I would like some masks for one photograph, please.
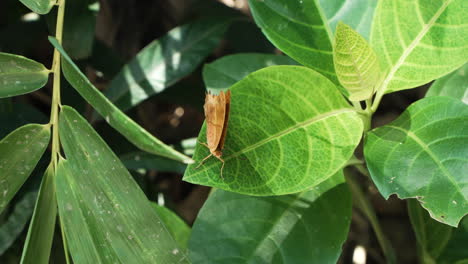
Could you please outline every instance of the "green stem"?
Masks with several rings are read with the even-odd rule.
[[[346,179],[349,186],[353,195],[356,207],[367,217],[375,233],[378,241],[387,260],[387,263],[396,263],[396,258],[392,247],[382,230],[379,223],[375,212],[366,196],[359,185],[351,175],[347,175]],[[358,167],[365,170],[364,165],[356,165],[356,168],[361,171]]]

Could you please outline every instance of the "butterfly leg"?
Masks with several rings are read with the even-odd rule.
[[[206,160],[212,156],[213,156],[212,152],[211,154],[204,158],[195,169],[197,169],[204,164]]]

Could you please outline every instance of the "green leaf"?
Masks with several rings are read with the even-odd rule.
[[[55,5],[56,1],[52,0],[20,0],[21,4],[22,3],[34,12],[43,15],[48,13],[52,8]]]
[[[142,152],[131,152],[120,156],[120,160],[122,161],[126,168],[133,170],[144,169],[151,170],[155,170],[161,172],[174,172],[182,174],[185,172],[186,165],[176,161],[153,155],[148,153]]]
[[[464,217],[460,224],[458,228],[452,230],[452,235],[447,245],[439,258],[437,263],[444,264],[450,264],[454,263],[459,264],[464,264],[468,263],[468,252],[466,249],[466,245],[468,245],[468,217]]]
[[[138,54],[130,63],[125,66],[112,82],[109,88],[105,93],[108,98],[124,111],[138,104],[153,95],[161,92],[195,70],[198,65],[217,47],[222,36],[230,24],[232,20],[231,18],[211,18],[201,20],[175,28],[160,39],[154,41],[142,50]]]
[[[364,148],[365,158],[373,180],[382,195],[387,198],[394,192],[401,198],[417,198],[425,209],[429,211],[431,217],[441,222],[456,227],[461,218],[468,213],[468,191],[466,179],[466,163],[468,159],[466,144],[468,136],[466,132],[466,125],[468,121],[468,106],[458,100],[448,97],[428,97],[413,104],[396,120],[385,126],[375,129],[368,133]]]
[[[53,240],[57,213],[57,205],[54,178],[54,171],[53,167],[49,167],[46,171],[43,178],[31,223],[28,232],[22,256],[21,263],[44,264],[49,263],[49,258]]]
[[[183,180],[193,183],[216,187],[235,192],[254,195],[277,195],[299,192],[314,186],[330,177],[343,167],[352,154],[362,135],[363,125],[357,113],[349,105],[341,95],[335,85],[318,73],[305,67],[297,66],[272,66],[253,73],[231,87],[231,105],[230,116],[223,156],[225,166],[221,177],[221,162],[213,157],[197,169],[195,164],[188,166]],[[199,143],[192,158],[199,161],[209,155],[208,149]],[[198,142],[206,142],[205,125],[198,137]]]
[[[56,187],[60,218],[64,229],[68,247],[75,263],[188,263],[185,256],[163,224],[148,200],[137,184],[118,158],[85,120],[72,108],[63,105],[60,115],[60,135],[67,160],[60,159],[56,177]]]
[[[7,220],[1,225],[0,230],[0,255],[3,255],[20,235],[28,222],[34,209],[34,204],[36,200],[37,193],[33,191],[26,193],[15,205],[13,212],[7,216]]]
[[[48,145],[50,137],[50,125],[29,124],[21,127],[12,132],[0,141],[0,212],[2,212],[6,206],[29,176],[45,151]]]
[[[189,244],[190,260],[195,263],[336,263],[341,252],[341,247],[347,237],[351,216],[351,198],[341,171],[334,176],[311,190],[299,194],[283,196],[263,197],[256,197],[241,195],[220,190],[216,190],[211,194],[201,210],[194,224]]]
[[[468,104],[468,64],[465,65],[451,73],[435,81],[431,86],[426,94],[426,97],[433,96],[450,96],[461,100],[466,104]]]
[[[234,84],[253,72],[266,67],[276,65],[296,65],[296,62],[288,57],[269,54],[253,53],[246,53],[242,54],[237,54],[225,56],[212,63],[206,64],[203,68],[203,77],[207,90],[227,89]]]
[[[416,200],[412,199],[408,201],[408,211],[413,229],[415,233],[418,244],[420,258],[422,263],[437,263],[436,260],[440,255],[446,246],[451,236],[453,228],[436,221],[432,219],[429,215],[420,205]]]
[[[379,63],[377,56],[366,40],[346,24],[338,23],[333,54],[335,69],[336,72],[341,85],[346,88],[349,93],[349,99],[352,101],[362,101],[371,98],[375,90],[374,89],[378,83],[381,73]]]
[[[372,0],[359,0],[355,1],[339,0],[319,0],[321,9],[328,21],[329,28],[335,33],[336,26],[340,21],[350,26],[366,39],[369,39],[371,29],[371,25],[375,9],[377,5],[378,1]]]
[[[300,1],[280,0],[249,0],[249,5],[256,23],[271,42],[285,53],[302,64],[319,72],[337,84],[339,84],[334,70],[333,61],[332,42],[333,36],[319,5],[317,5],[317,1],[307,0]]]
[[[153,208],[154,207],[162,222],[165,225],[172,236],[178,244],[180,248],[186,251],[188,242],[190,236],[191,230],[189,226],[177,215],[173,212],[167,208],[159,205],[155,203],[152,203]]]
[[[50,71],[42,64],[19,55],[9,54],[0,52],[0,98],[20,95],[32,92],[43,87],[47,83],[48,77]]]
[[[140,149],[147,152],[165,157],[186,163],[194,162],[190,158],[178,152],[165,144],[150,134],[126,115],[118,108],[114,105],[95,87],[92,84],[73,62],[54,37],[49,37],[50,41],[54,46],[62,55],[62,66],[64,75],[67,80],[80,94],[89,103],[104,117],[107,123],[122,134],[128,140]]]
[[[381,93],[388,93],[416,87],[422,85],[447,74],[463,65],[468,59],[468,24],[466,24],[466,0],[444,0],[432,2],[422,1],[395,0],[393,1],[379,1],[376,12],[371,35],[371,44],[379,56],[383,70],[387,72],[381,88]]]

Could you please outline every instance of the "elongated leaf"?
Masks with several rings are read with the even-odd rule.
[[[57,197],[60,217],[65,231],[65,236],[72,256],[75,263],[188,263],[185,256],[163,224],[145,196],[118,158],[85,120],[72,108],[63,105],[60,115],[60,135],[67,160],[60,160],[56,175]]]
[[[54,5],[56,1],[54,0],[20,0],[22,3],[34,12],[38,13],[39,14],[46,14],[51,10]]]
[[[34,204],[36,200],[37,193],[32,191],[25,194],[20,201],[16,203],[13,212],[9,215],[7,220],[1,225],[0,230],[0,255],[2,255],[14,242],[22,232],[24,228],[30,219],[31,216],[34,209]]]
[[[176,161],[164,158],[147,153],[143,152],[131,152],[133,153],[128,153],[121,156],[120,155],[120,159],[124,164],[126,168],[135,170],[139,169],[143,169],[154,170],[161,172],[176,172],[181,174],[185,171],[186,165]]]
[[[372,27],[371,44],[379,56],[383,69],[387,74],[380,91],[387,93],[416,87],[429,82],[450,72],[462,66],[468,59],[468,25],[466,18],[467,1],[463,0],[444,0],[438,1],[397,0],[393,1],[379,1],[376,11],[375,20]]]
[[[186,251],[188,242],[190,236],[191,230],[189,226],[178,216],[173,212],[167,208],[154,203],[152,204],[160,218],[163,224],[165,225],[172,236],[178,244],[180,248]]]
[[[335,69],[340,83],[346,88],[349,93],[349,99],[352,101],[362,101],[370,98],[374,94],[374,89],[377,85],[381,75],[379,63],[377,56],[366,40],[346,24],[339,23],[337,29],[334,50],[333,52]]]
[[[371,29],[371,25],[375,9],[377,5],[378,1],[370,0],[355,0],[351,1],[347,0],[319,0],[322,12],[328,20],[328,24],[333,33],[340,21],[350,26],[366,39],[369,39]]]
[[[426,97],[433,96],[450,96],[461,100],[466,104],[468,104],[468,64],[465,65],[453,72],[439,79],[433,83],[426,94]]]
[[[96,18],[97,12],[91,9],[90,6],[96,0],[66,0],[66,18],[64,22],[64,31],[63,46],[68,51],[70,56],[75,59],[83,59],[88,57],[91,55],[94,39],[96,23]]]
[[[14,96],[29,93],[43,87],[46,83],[48,79],[49,70],[42,64],[21,56],[12,54],[0,53],[0,98]]]
[[[218,45],[221,38],[232,20],[229,18],[221,19],[219,18],[215,19],[211,18],[202,20],[175,28],[162,38],[154,41],[146,47],[128,64],[123,68],[119,74],[112,82],[110,87],[106,92],[107,97],[121,109],[126,110],[138,104],[152,95],[162,92],[166,88],[192,72],[213,50]]]
[[[468,263],[468,252],[466,249],[466,245],[468,245],[468,217],[464,217],[460,223],[459,227],[452,230],[452,235],[447,245],[441,255],[438,259],[437,263],[444,264],[450,264],[454,263],[459,264],[464,264]]]
[[[0,141],[0,213],[13,197],[29,176],[33,170],[46,149],[48,145],[50,137],[50,125],[29,124],[21,127],[12,132]]]
[[[285,56],[281,56],[268,54],[254,53],[245,53],[243,54],[237,54],[225,56],[210,64],[206,64],[203,68],[203,77],[207,90],[226,89],[241,80],[249,74],[260,69],[270,66],[277,65],[296,65],[297,63],[293,60]]]
[[[188,182],[216,187],[240,193],[256,195],[275,195],[292,193],[302,191],[318,184],[335,174],[351,156],[361,137],[363,127],[358,115],[347,103],[333,84],[317,72],[301,66],[272,66],[253,73],[231,87],[231,109],[223,158],[225,162],[222,178],[221,175],[221,162],[215,158],[210,159],[202,166],[197,169],[195,164],[188,166],[184,178]],[[199,143],[193,157],[197,162],[209,155],[208,149]],[[198,142],[206,142],[205,125],[198,137]]]
[[[192,234],[189,243],[190,260],[194,263],[286,263],[336,263],[341,251],[341,247],[347,236],[351,215],[351,197],[343,178],[342,170],[333,177],[327,180],[311,190],[296,195],[268,197],[253,197],[217,190],[212,193],[201,210],[194,224]]]
[[[385,198],[395,192],[400,198],[418,198],[422,206],[430,213],[432,218],[455,227],[461,218],[468,213],[468,184],[466,180],[466,166],[468,158],[466,143],[468,137],[466,126],[468,119],[468,106],[458,100],[448,97],[428,97],[413,104],[395,121],[385,126],[372,130],[367,136],[364,149],[366,160],[373,180],[380,192]]]
[[[45,264],[49,263],[49,258],[52,245],[57,213],[57,205],[54,178],[54,171],[53,167],[49,167],[46,171],[44,175],[36,204],[26,240],[22,256],[21,263],[41,264]]]
[[[51,37],[49,39],[55,48],[59,50],[63,57],[62,61],[63,67],[63,72],[67,80],[80,94],[84,98],[104,117],[107,123],[118,131],[133,144],[142,150],[151,153],[186,163],[193,162],[190,158],[178,152],[172,148],[166,145],[146,131],[114,105],[101,93],[92,84],[80,71],[63,49],[57,41],[57,40]]]

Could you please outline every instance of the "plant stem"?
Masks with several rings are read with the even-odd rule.
[[[392,247],[382,230],[379,223],[375,212],[366,196],[359,185],[351,175],[347,175],[346,179],[349,186],[353,195],[356,207],[367,217],[375,233],[378,241],[380,245],[388,263],[396,263],[396,258]],[[356,168],[360,167],[366,171],[363,165],[357,164]]]

